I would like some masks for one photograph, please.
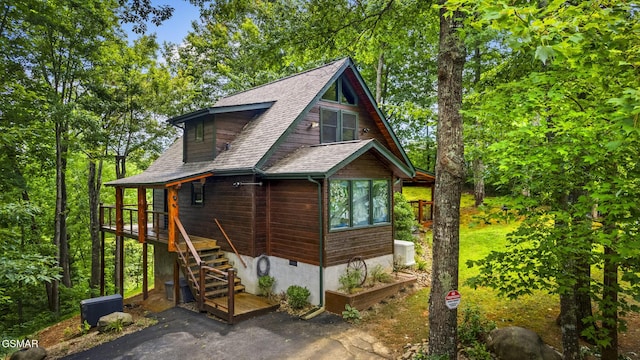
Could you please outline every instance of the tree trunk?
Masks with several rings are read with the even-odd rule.
[[[66,224],[67,206],[66,171],[67,165],[68,143],[67,132],[68,134],[68,126],[65,120],[57,120],[55,124],[56,150],[56,199],[54,229],[54,244],[56,247],[58,264],[62,269],[62,281],[65,286],[71,287],[71,280],[69,264],[69,256]],[[54,280],[48,289],[50,310],[56,313],[59,312],[59,280]]]
[[[445,297],[448,291],[457,289],[458,285],[460,201],[462,187],[464,179],[464,153],[462,137],[462,118],[460,112],[462,100],[462,72],[465,61],[465,49],[457,31],[462,25],[463,14],[456,13],[452,16],[445,16],[446,8],[442,7],[440,11],[440,29],[438,67],[438,113],[436,174],[435,193],[436,193],[433,235],[433,261],[431,291],[429,302],[429,356],[446,355],[450,359],[457,359],[457,310],[446,308]],[[440,5],[444,5],[445,0],[439,0]]]
[[[604,250],[605,258],[604,257],[603,298],[603,307],[601,310],[603,316],[602,327],[602,333],[609,341],[607,345],[600,345],[601,360],[614,360],[618,359],[618,271],[618,264],[615,259],[617,255],[614,249],[607,245]],[[600,343],[605,344],[605,342]]]
[[[380,53],[378,57],[378,63],[376,69],[376,90],[375,99],[378,106],[382,105],[381,104],[382,98],[382,83],[384,68],[384,43],[381,47]]]
[[[566,292],[560,295],[561,324],[563,355],[563,360],[576,360],[581,359],[580,352],[579,342],[578,340],[579,336],[577,328],[577,322],[576,309],[575,294],[572,288],[568,288]]]
[[[99,160],[97,164],[95,160],[89,159],[89,166],[88,184],[89,194],[90,228],[92,249],[91,256],[91,275],[90,284],[92,295],[97,295],[98,288],[100,284],[101,268],[101,245],[100,230],[99,207],[101,183],[102,160]]]
[[[484,168],[485,170],[484,164],[481,158],[476,157],[473,161],[474,189],[475,206],[477,207],[483,204],[485,195],[484,178]]]

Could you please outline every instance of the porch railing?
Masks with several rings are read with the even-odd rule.
[[[414,212],[415,219],[421,224],[428,223],[433,221],[433,206],[434,202],[426,200],[414,200],[409,202]]]
[[[160,240],[160,232],[165,228],[160,224],[164,224],[164,219],[168,216],[168,212],[162,211],[154,211],[151,204],[149,204],[147,211],[147,219],[151,219],[151,226],[147,226],[147,232],[146,237],[151,240]],[[123,229],[124,233],[132,236],[137,237],[139,229],[138,222],[138,210],[137,205],[124,205],[122,210],[123,212]],[[116,231],[116,205],[105,205],[101,204],[99,211],[101,229]]]

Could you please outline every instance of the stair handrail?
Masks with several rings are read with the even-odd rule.
[[[217,218],[213,218],[216,223],[218,227],[228,243],[231,247],[234,252],[245,268],[247,268],[247,265],[238,252],[231,240],[227,235]]]
[[[181,234],[186,245],[187,245],[188,251],[184,254],[180,247],[176,245],[177,252],[184,263],[184,267],[185,275],[190,277],[195,287],[202,292],[204,285],[199,280],[188,265],[189,263],[189,252],[196,262],[196,263],[200,269],[202,261],[185,229],[178,217],[175,217],[175,223]],[[179,284],[174,284],[174,286],[179,286]]]

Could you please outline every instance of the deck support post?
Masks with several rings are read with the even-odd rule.
[[[104,296],[105,294],[105,232],[101,230],[101,239],[100,266],[100,296]]]
[[[180,293],[179,272],[179,268],[180,266],[179,261],[176,256],[176,259],[174,263],[174,275],[173,273],[174,287],[173,289],[174,293],[174,306],[177,307],[180,301]]]
[[[123,212],[124,204],[123,200],[124,196],[124,188],[120,187],[115,187],[116,207],[116,234],[115,241],[116,245],[115,262],[115,279],[116,291],[124,296],[124,240],[123,242],[124,223]]]
[[[148,221],[147,216],[147,208],[146,189],[142,187],[137,188],[138,202],[138,220],[137,218],[138,224],[138,239],[140,243],[145,243],[147,234],[147,225]]]
[[[235,273],[236,271],[233,267],[228,270],[228,295],[227,293],[228,299],[228,324],[234,324],[235,302],[234,296],[235,294]]]
[[[142,248],[143,252],[142,251],[143,260],[142,258],[143,264],[142,263],[143,270],[143,285],[142,283],[143,291],[143,300],[146,300],[148,297],[148,268],[147,270],[148,264],[148,244],[149,243],[145,242],[142,244]]]
[[[175,219],[179,216],[178,192],[180,185],[168,187],[168,250],[171,252],[176,252],[177,250],[176,243],[177,245],[177,237],[178,233],[176,230],[176,224]]]

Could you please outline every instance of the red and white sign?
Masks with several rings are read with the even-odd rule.
[[[456,290],[450,290],[445,297],[445,303],[448,308],[452,310],[457,308],[459,305],[461,300],[461,296],[459,292]]]

